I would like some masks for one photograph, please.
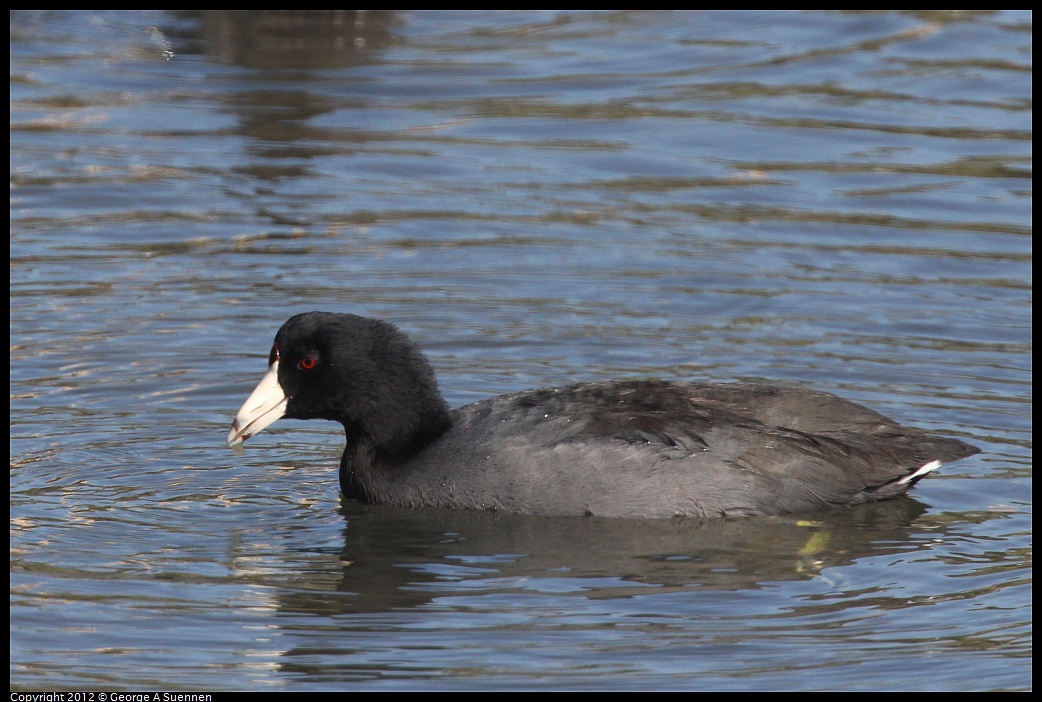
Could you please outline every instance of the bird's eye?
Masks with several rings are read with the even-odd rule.
[[[308,354],[300,360],[299,367],[305,370],[312,370],[318,366],[318,359],[313,355]]]
[[[280,360],[280,356],[279,349],[277,343],[274,343],[270,352],[268,362],[270,366],[277,361]]]

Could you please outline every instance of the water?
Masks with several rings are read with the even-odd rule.
[[[12,12],[11,21],[11,688],[24,690],[237,689],[1028,689],[1031,685],[1031,14],[1022,12],[594,13],[335,12],[312,14],[124,12]],[[341,504],[335,477],[343,431],[331,423],[282,421],[255,439],[241,459],[222,446],[232,416],[263,371],[272,336],[286,316],[314,308],[392,319],[422,343],[452,406],[524,388],[619,376],[777,380],[835,392],[902,420],[976,443],[984,452],[923,480],[911,498],[842,513],[712,524],[539,518]]]

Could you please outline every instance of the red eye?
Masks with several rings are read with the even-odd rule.
[[[308,355],[301,359],[300,363],[300,367],[305,370],[313,370],[318,364],[318,360],[312,355]]]
[[[277,343],[273,344],[273,345],[269,355],[269,361],[268,359],[269,366],[271,365],[280,359],[279,349]]]

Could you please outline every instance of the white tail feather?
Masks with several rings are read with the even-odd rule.
[[[943,464],[938,460],[934,460],[925,464],[921,467],[919,469],[898,481],[898,484],[906,484],[923,476],[937,469]]]

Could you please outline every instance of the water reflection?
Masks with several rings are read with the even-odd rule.
[[[365,10],[211,10],[207,11],[180,11],[180,17],[198,17],[199,34],[207,53],[224,63],[265,70],[346,68],[371,60],[367,55],[391,44],[395,11]]]
[[[348,523],[342,552],[323,549],[301,577],[292,579],[292,586],[279,592],[279,611],[330,615],[416,608],[438,597],[458,593],[477,594],[501,591],[538,592],[547,589],[590,597],[628,597],[653,592],[757,589],[765,584],[817,578],[822,570],[849,564],[863,557],[906,552],[911,538],[922,526],[913,524],[925,512],[923,505],[910,497],[851,509],[813,515],[715,521],[700,525],[691,520],[618,520],[594,518],[554,518],[433,509],[399,509],[346,502],[343,511]]]

